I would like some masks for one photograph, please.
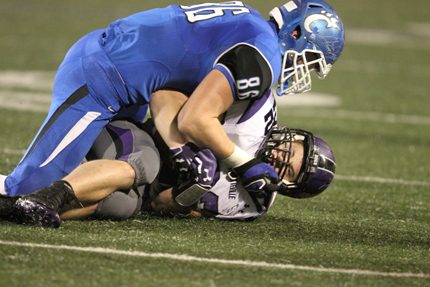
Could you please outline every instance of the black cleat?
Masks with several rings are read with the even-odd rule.
[[[19,198],[12,207],[14,207],[13,216],[16,221],[23,224],[43,227],[54,228],[58,228],[61,224],[61,220],[58,212],[55,210],[43,204],[38,202],[31,199],[23,198]]]
[[[49,186],[41,189],[33,193],[23,196],[14,203],[13,219],[19,223],[44,227],[57,228],[61,225],[61,220],[59,215],[60,211],[66,204],[79,203],[70,184],[63,180],[55,182]]]

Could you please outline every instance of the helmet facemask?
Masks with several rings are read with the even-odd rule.
[[[301,53],[293,50],[289,50],[285,52],[283,59],[280,83],[277,89],[278,96],[282,96],[290,94],[302,93],[311,90],[312,85],[311,78],[311,72],[314,71],[319,79],[324,79],[330,71],[332,65],[327,64],[323,53],[315,48],[313,49],[304,49]]]
[[[257,152],[257,157],[273,166],[282,180],[277,193],[294,198],[306,198],[314,196],[326,189],[333,178],[336,166],[333,155],[327,144],[320,137],[315,137],[312,133],[298,129],[281,128],[275,127],[268,134]],[[285,179],[288,168],[291,164],[292,145],[296,142],[301,142],[304,147],[302,165],[294,181],[289,181]]]
[[[292,143],[293,139],[289,129],[281,130],[273,129],[266,138],[262,145],[258,151],[258,157],[262,158],[263,161],[273,166],[281,179],[285,177],[290,162],[292,151]]]
[[[274,167],[279,176],[282,180],[283,184],[294,185],[296,180],[301,177],[303,166],[303,158],[301,167],[294,181],[287,180],[288,177],[292,178],[288,173],[289,169],[292,165],[293,144],[298,143],[298,142],[302,144],[306,153],[306,145],[304,142],[307,138],[303,135],[296,132],[300,130],[285,128],[282,129],[275,127],[269,133],[256,154],[260,159]]]

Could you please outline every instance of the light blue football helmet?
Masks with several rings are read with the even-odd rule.
[[[282,6],[274,8],[270,13],[271,19],[277,24],[279,32],[278,34],[280,47],[283,58],[282,68],[280,82],[276,93],[280,96],[305,92],[311,90],[311,79],[310,72],[314,70],[320,79],[325,78],[334,63],[340,55],[344,46],[344,30],[342,22],[340,18],[332,7],[322,0],[291,0]]]

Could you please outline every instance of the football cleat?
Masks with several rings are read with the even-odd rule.
[[[20,198],[15,202],[14,206],[13,216],[15,220],[19,223],[27,225],[31,225],[43,227],[54,228],[58,228],[61,224],[61,220],[59,215],[57,211],[43,204],[33,200],[24,198]]]
[[[67,204],[75,202],[80,203],[77,199],[72,188],[68,182],[61,180],[55,182],[49,186],[41,189],[35,192],[21,197],[14,205],[14,219],[19,223],[44,227],[57,228],[61,225],[61,220],[59,214],[60,210]]]

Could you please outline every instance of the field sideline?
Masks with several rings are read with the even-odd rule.
[[[264,217],[252,222],[221,222],[216,220],[161,218],[142,215],[124,222],[102,221],[68,221],[55,231],[0,222],[0,286],[193,286],[382,286],[430,286],[430,96],[430,59],[427,55],[430,51],[430,3],[426,0],[407,2],[384,0],[375,1],[369,0],[352,1],[330,0],[344,19],[347,40],[344,53],[325,81],[316,80],[311,94],[279,99],[279,124],[311,130],[324,137],[333,147],[337,163],[337,177],[328,191],[310,200],[294,200],[279,196],[273,207]],[[0,120],[2,127],[0,138],[0,174],[7,174],[17,164],[43,120],[49,105],[53,74],[68,47],[82,35],[90,30],[104,26],[111,20],[142,9],[167,5],[170,1],[156,0],[122,2],[110,0],[45,0],[31,1],[17,0],[0,2]],[[244,1],[255,6],[265,14],[283,1]],[[196,4],[198,1],[181,1],[185,4]]]

